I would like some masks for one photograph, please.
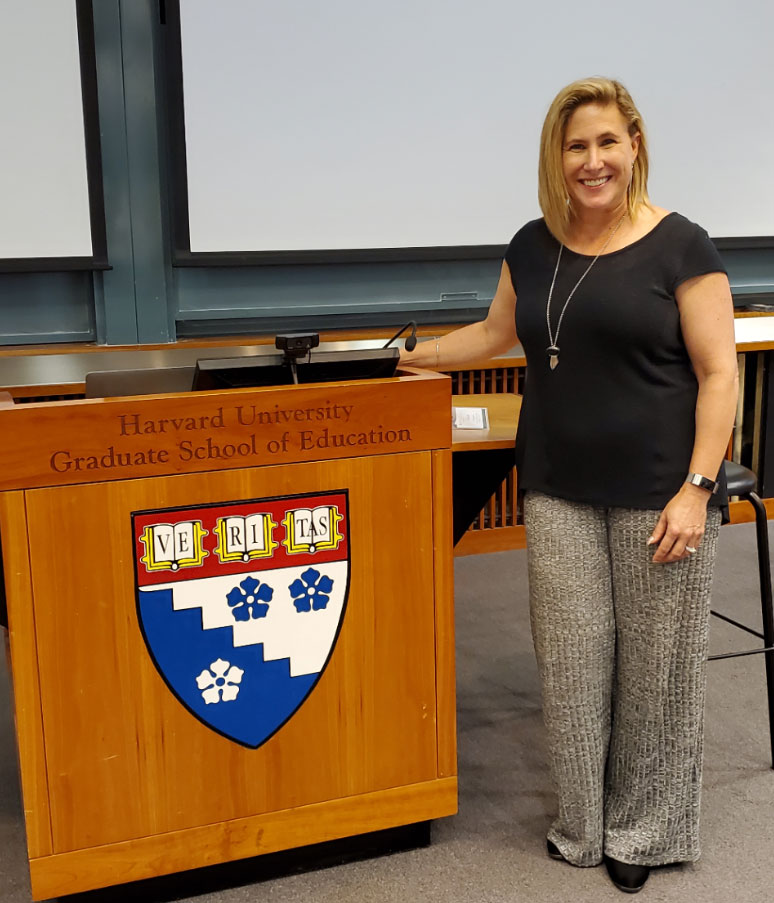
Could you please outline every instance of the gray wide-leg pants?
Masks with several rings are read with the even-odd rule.
[[[654,548],[645,545],[661,513],[653,510],[593,507],[528,491],[524,504],[528,554],[531,623],[541,683],[552,775],[558,795],[558,816],[547,835],[569,862],[586,867],[598,864],[604,853],[619,861],[653,866],[699,858],[699,815],[703,744],[703,720],[711,581],[720,522],[719,510],[708,509],[706,532],[695,556],[670,565],[651,563]]]

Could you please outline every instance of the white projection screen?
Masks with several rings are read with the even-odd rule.
[[[78,31],[75,0],[1,0],[0,5],[0,107],[2,111],[2,148],[0,155],[0,259],[93,257]]]
[[[556,90],[580,76],[603,74],[620,79],[630,89],[644,116],[652,153],[650,190],[653,201],[701,223],[714,238],[774,235],[774,4],[769,0],[740,0],[731,10],[726,0],[667,0],[528,4],[502,0],[226,0],[179,0],[190,252],[214,252],[503,245],[524,221],[539,215],[536,196],[537,147],[543,116]]]

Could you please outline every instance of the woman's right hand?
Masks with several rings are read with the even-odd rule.
[[[503,261],[499,282],[486,319],[460,328],[440,337],[420,342],[412,352],[400,350],[400,364],[438,369],[451,369],[471,361],[487,359],[507,351],[518,343],[515,325],[515,315],[516,297],[507,263]]]

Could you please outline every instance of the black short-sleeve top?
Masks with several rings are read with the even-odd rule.
[[[516,294],[516,329],[527,358],[525,386],[516,444],[516,461],[520,488],[538,490],[554,496],[594,505],[661,509],[679,489],[687,475],[694,441],[697,383],[683,339],[674,291],[689,278],[726,270],[706,231],[677,213],[670,213],[642,238],[617,251],[600,256],[568,304],[560,329],[558,367],[549,369],[546,304],[560,246],[541,219],[528,223],[512,239],[505,255]],[[593,258],[563,249],[550,309],[553,333],[566,298]],[[723,486],[711,504],[727,504]]]

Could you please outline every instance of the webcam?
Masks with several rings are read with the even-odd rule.
[[[285,357],[295,360],[307,355],[311,352],[311,350],[319,345],[319,334],[315,333],[295,333],[277,335],[275,339],[275,347],[284,352]]]

